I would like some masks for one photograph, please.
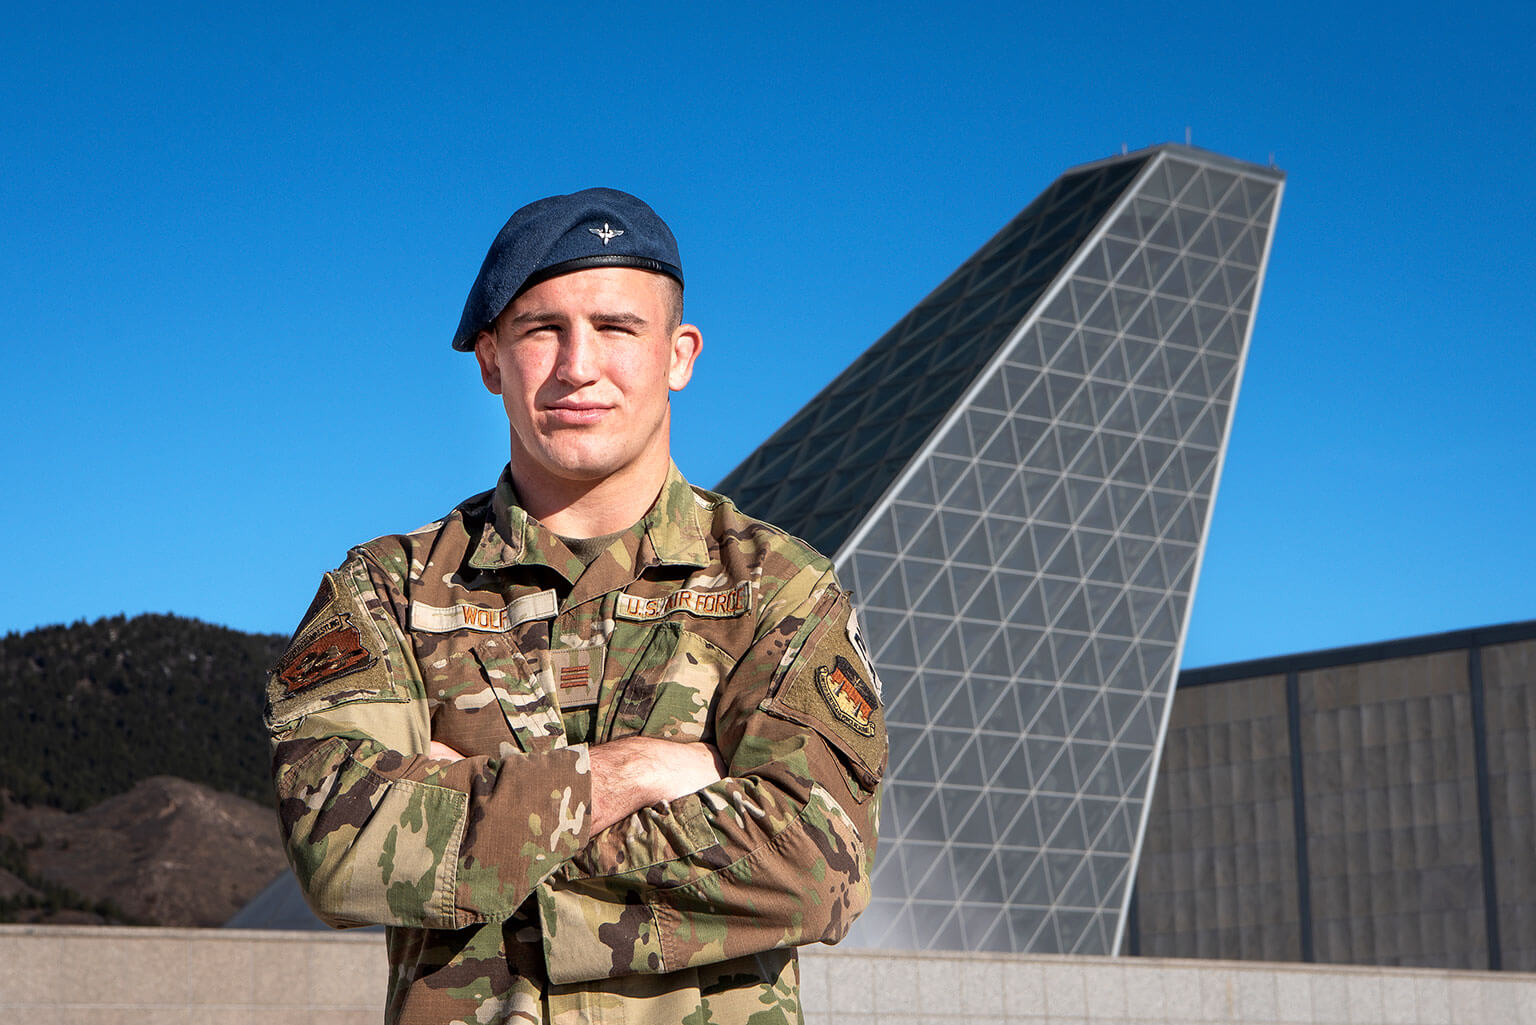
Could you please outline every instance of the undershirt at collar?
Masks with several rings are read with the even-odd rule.
[[[612,542],[633,528],[626,528],[615,532],[591,538],[570,538],[560,535],[556,535],[569,551],[585,565],[590,566],[595,559],[609,548]]]

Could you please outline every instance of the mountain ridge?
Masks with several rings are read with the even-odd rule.
[[[0,921],[220,926],[284,868],[268,777],[268,745],[261,719],[266,671],[287,644],[284,636],[248,633],[166,613],[46,626],[0,639]]]

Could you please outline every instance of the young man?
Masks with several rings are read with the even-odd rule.
[[[269,683],[268,717],[282,830],[291,863],[314,911],[332,925],[388,925],[389,1022],[798,1022],[796,945],[840,939],[866,903],[886,745],[878,688],[845,593],[820,554],[683,479],[670,460],[670,393],[686,386],[703,341],[697,328],[681,322],[682,274],[673,234],[646,204],[618,190],[593,189],[521,208],[496,237],[468,299],[453,347],[475,352],[484,386],[502,399],[510,426],[510,461],[494,489],[463,502],[437,523],[359,546],[326,578]]]

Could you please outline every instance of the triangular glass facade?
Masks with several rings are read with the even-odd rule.
[[[861,947],[1096,953],[1116,952],[1205,534],[1283,182],[1281,173],[1172,144],[1076,169],[1063,176],[846,370],[718,486],[746,509],[834,554],[841,578],[855,591],[883,685],[891,747],[872,903],[848,942]]]

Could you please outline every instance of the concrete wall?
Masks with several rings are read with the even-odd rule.
[[[1076,1025],[1080,1023],[1325,1025],[1536,1025],[1536,975],[1212,961],[850,951],[814,947],[803,959],[803,995],[809,1025],[914,1025],[947,1021],[980,1024]],[[380,1021],[384,970],[382,939],[375,934],[84,927],[0,926],[0,1022],[51,1025],[346,1025]]]
[[[1186,672],[1177,690],[1142,853],[1126,952],[1164,958],[1224,958],[1536,972],[1536,739],[1536,638],[1536,622]]]

